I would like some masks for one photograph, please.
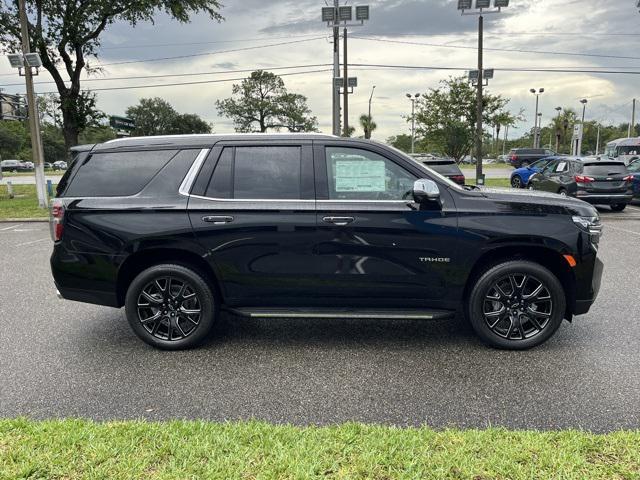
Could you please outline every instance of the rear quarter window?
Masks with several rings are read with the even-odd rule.
[[[159,150],[155,151],[116,152],[106,153],[94,153],[83,161],[65,192],[65,196],[77,197],[114,196],[128,196],[138,194],[162,168],[177,154],[178,150]]]

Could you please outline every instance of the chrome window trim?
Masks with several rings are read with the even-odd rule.
[[[187,174],[183,180],[179,188],[179,194],[186,196],[190,196],[190,191],[196,178],[199,171],[210,150],[211,149],[201,149],[199,154],[197,156]]]
[[[254,199],[236,199],[208,197],[198,195],[190,194],[187,196],[204,200],[223,202],[253,202],[251,203],[260,202],[283,203],[317,202],[313,199]]]

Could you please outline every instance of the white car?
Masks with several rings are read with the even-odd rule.
[[[66,170],[67,168],[67,163],[63,161],[56,161],[58,162],[54,162],[53,165],[54,170]]]

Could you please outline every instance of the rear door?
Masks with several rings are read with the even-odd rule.
[[[202,167],[191,191],[188,207],[189,215],[196,237],[207,251],[206,258],[219,278],[227,304],[270,306],[304,304],[305,298],[315,291],[313,271],[309,263],[313,260],[312,247],[316,228],[312,149],[311,141],[267,141],[219,143],[212,150]]]
[[[412,162],[406,162],[381,147],[369,144],[315,142],[314,157],[316,177],[318,231],[316,241],[318,296],[329,299],[332,304],[371,306],[396,304],[403,306],[431,304],[445,298],[449,279],[455,274],[454,268],[457,243],[457,214],[451,195],[446,187],[440,187],[442,208],[422,209],[413,203],[411,193],[415,179],[430,176]]]

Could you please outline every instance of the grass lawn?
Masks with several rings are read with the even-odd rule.
[[[9,199],[7,187],[4,183],[0,187],[0,220],[11,218],[33,218],[48,217],[49,213],[47,209],[40,209],[38,205],[35,185],[14,185],[13,188],[15,198]]]
[[[640,431],[596,435],[575,431],[545,432],[509,431],[500,429],[435,431],[427,428],[410,429],[352,424],[327,427],[276,426],[260,422],[218,423],[174,421],[166,423],[150,423],[142,421],[99,423],[82,420],[31,421],[26,419],[0,420],[0,478],[129,479],[133,478],[300,479],[312,478],[397,479],[623,479],[639,478],[640,474]]]
[[[511,187],[509,178],[485,178],[485,185],[489,187],[504,187],[509,188]],[[475,183],[475,179],[473,179],[474,185]]]

